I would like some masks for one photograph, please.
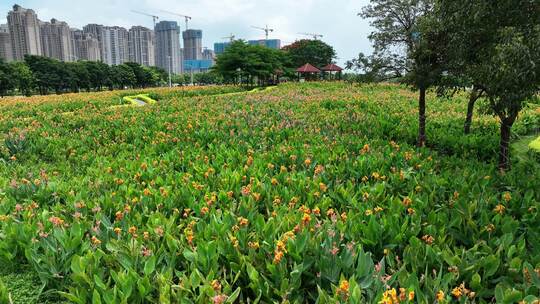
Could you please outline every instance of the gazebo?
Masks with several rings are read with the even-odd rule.
[[[315,75],[313,78],[318,78],[316,77],[321,71],[319,69],[308,63],[306,63],[306,64],[298,68],[296,71],[298,74],[300,80],[301,75],[305,75],[303,76],[307,79],[311,78],[310,76]]]
[[[341,79],[341,75],[343,70],[344,69],[332,63],[322,68],[322,70],[324,73],[328,73],[330,77],[330,79]]]

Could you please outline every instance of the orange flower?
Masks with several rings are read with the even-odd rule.
[[[238,223],[239,225],[244,227],[248,225],[249,224],[249,220],[248,219],[243,217],[239,217],[238,219]]]
[[[91,242],[94,246],[98,246],[102,243],[101,242],[96,236],[92,236],[91,241]]]
[[[308,225],[311,220],[311,218],[310,214],[306,213],[305,212],[302,218],[302,221],[303,225]]]
[[[349,290],[350,286],[348,281],[344,279],[345,280],[341,280],[339,286],[337,290],[337,294],[346,300],[349,296]]]
[[[408,207],[411,206],[412,202],[412,201],[409,197],[405,197],[403,200],[403,202],[402,202],[404,206]]]
[[[273,263],[275,264],[279,264],[284,255],[283,252],[279,251],[275,251],[275,252]]]
[[[123,212],[119,211],[117,211],[115,215],[116,221],[120,221],[122,220],[124,216]]]
[[[431,245],[434,241],[435,240],[433,236],[429,235],[424,235],[422,238],[422,239],[426,244]]]
[[[501,204],[498,204],[494,209],[493,211],[496,213],[501,214],[501,215],[505,213],[506,207]]]
[[[209,209],[209,208],[205,206],[201,208],[201,214],[204,215],[207,213],[208,213]]]
[[[60,218],[55,216],[53,216],[49,218],[49,222],[51,222],[54,226],[58,227],[63,225],[65,221]]]

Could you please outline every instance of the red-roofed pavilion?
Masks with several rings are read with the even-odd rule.
[[[341,79],[341,74],[343,70],[344,69],[340,67],[335,64],[332,63],[322,68],[322,71],[329,74],[331,80],[332,79]]]
[[[296,70],[296,71],[299,75],[299,79],[302,74],[306,79],[313,78],[317,78],[317,75],[321,72],[319,69],[308,63],[305,64],[297,69]]]

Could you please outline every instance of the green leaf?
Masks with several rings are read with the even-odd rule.
[[[155,269],[156,260],[156,256],[154,255],[152,255],[146,262],[144,268],[144,273],[146,276],[150,276]]]
[[[102,304],[100,295],[96,289],[94,289],[92,297],[92,304]]]
[[[227,299],[228,300],[224,303],[235,303],[236,300],[240,294],[240,292],[241,290],[239,286]]]

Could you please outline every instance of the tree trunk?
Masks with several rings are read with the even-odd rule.
[[[514,117],[510,117],[501,119],[500,128],[500,139],[499,162],[499,170],[503,172],[511,169],[511,165],[510,160],[510,142],[511,130],[513,123],[515,119],[515,115]]]
[[[466,119],[464,125],[464,133],[466,134],[470,134],[470,132],[472,121],[474,110],[475,103],[478,99],[480,97],[481,93],[479,94],[477,89],[474,86],[468,102],[467,114]]]
[[[426,122],[426,89],[424,88],[420,88],[419,97],[419,123],[418,140],[418,144],[417,142],[418,147],[424,147],[426,143],[426,126],[425,128]]]

